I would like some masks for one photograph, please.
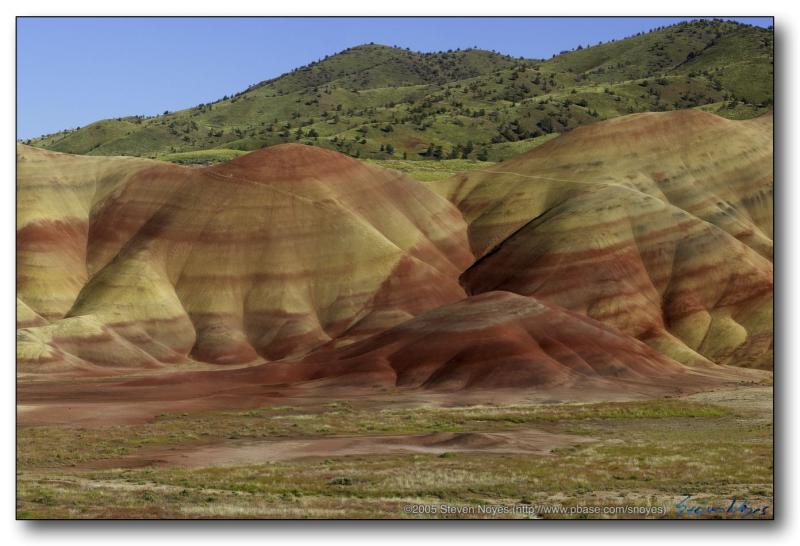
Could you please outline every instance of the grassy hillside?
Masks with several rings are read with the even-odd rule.
[[[366,159],[367,162],[406,173],[413,178],[423,182],[431,182],[448,178],[457,173],[466,171],[488,169],[497,163],[490,161],[481,161],[466,159],[445,159],[437,161],[427,161],[392,159]]]
[[[456,159],[498,162],[535,146],[557,134],[594,121],[635,112],[699,108],[737,119],[757,116],[772,107],[773,30],[720,21],[697,21],[666,27],[632,37],[565,52],[547,61],[520,59],[476,49],[425,54],[374,44],[355,47],[212,103],[148,118],[137,116],[99,121],[88,126],[37,138],[26,143],[54,150],[80,154],[145,156],[186,163],[208,163],[229,159],[238,153],[284,142],[299,142],[329,148],[357,157],[387,160]]]

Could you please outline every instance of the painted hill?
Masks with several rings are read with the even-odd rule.
[[[487,51],[471,50],[424,54],[375,44],[355,47],[222,99],[183,110],[149,118],[135,116],[100,121],[78,129],[32,139],[29,144],[67,153],[98,155],[131,155],[187,163],[210,163],[228,160],[241,153],[281,143],[296,142],[333,149],[352,156],[380,159],[415,159],[466,158],[496,161],[509,158],[576,127],[635,112],[698,108],[707,109],[729,118],[752,118],[770,109],[772,103],[773,31],[724,21],[697,21],[671,26],[613,42],[575,49],[548,60],[517,59]]]
[[[212,167],[190,168],[143,159],[72,156],[24,146],[18,147],[18,360],[24,373],[125,373],[151,368],[183,371],[185,364],[234,365],[239,369],[147,379],[145,385],[180,383],[192,393],[234,385],[349,385],[443,389],[498,388],[584,388],[588,385],[687,385],[722,366],[772,367],[772,116],[737,122],[695,110],[631,115],[581,128],[504,163],[426,185],[395,171],[369,165],[334,151],[294,144],[270,147]]]
[[[439,191],[458,206],[468,223],[470,244],[477,260],[460,278],[470,295],[499,289],[532,296],[597,319],[647,343],[674,359],[689,364],[712,362],[771,368],[772,348],[772,190],[772,115],[747,121],[732,121],[699,111],[636,114],[581,128],[525,154],[484,171],[466,173],[436,184]]]
[[[333,376],[342,379],[353,373],[356,382],[363,381],[365,373],[370,380],[390,386],[455,390],[475,388],[550,388],[602,379],[652,382],[656,378],[685,379],[686,370],[671,360],[660,355],[645,345],[601,323],[532,298],[505,292],[488,292],[425,313],[372,338],[336,351],[319,351],[309,356],[300,366],[315,369],[310,378]],[[271,378],[272,368],[263,367],[261,374]]]
[[[710,381],[706,372],[691,370],[661,355],[646,345],[594,320],[535,299],[506,292],[489,292],[431,310],[379,334],[345,347],[326,346],[297,362],[278,362],[230,370],[192,372],[175,376],[163,376],[125,382],[120,392],[129,397],[146,392],[159,393],[159,388],[180,386],[172,395],[182,399],[235,393],[240,397],[253,396],[255,386],[273,393],[286,391],[296,395],[314,388],[323,388],[328,391],[383,392],[395,389],[430,389],[440,391],[460,391],[476,389],[519,389],[616,392],[630,390],[645,392],[665,392]]]
[[[52,323],[22,331],[21,361],[59,368],[151,366],[194,359],[213,363],[244,362],[301,355],[335,337],[355,339],[394,325],[423,311],[464,297],[457,275],[471,263],[463,221],[454,207],[421,184],[399,173],[367,165],[332,151],[292,144],[265,149],[220,166],[198,169],[140,160],[72,156],[19,147],[18,295],[23,305]],[[30,313],[22,313],[23,324],[33,321]]]

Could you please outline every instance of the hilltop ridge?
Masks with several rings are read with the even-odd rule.
[[[185,163],[211,163],[226,160],[251,150],[282,143],[295,142],[332,149],[354,157],[381,159],[422,159],[463,158],[494,161],[507,159],[572,128],[631,113],[692,108],[708,110],[733,120],[755,117],[770,110],[772,104],[773,30],[726,21],[701,20],[669,26],[623,39],[564,52],[548,60],[521,59],[475,48],[425,54],[378,44],[361,44],[274,78],[254,84],[242,92],[190,108],[149,118],[136,116],[98,121],[85,127],[29,140],[30,145],[64,152],[93,155],[132,155]]]

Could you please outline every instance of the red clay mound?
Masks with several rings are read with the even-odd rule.
[[[380,334],[345,347],[336,348],[332,343],[297,362],[276,362],[234,369],[160,374],[143,379],[113,383],[108,381],[29,382],[19,386],[19,396],[26,406],[22,418],[28,423],[112,424],[146,421],[163,412],[259,407],[271,404],[306,404],[331,399],[362,399],[379,401],[426,400],[441,403],[519,401],[534,396],[560,400],[589,401],[673,395],[740,380],[746,371],[733,374],[726,368],[691,370],[657,353],[648,346],[604,324],[535,299],[506,292],[490,292],[432,310]],[[414,392],[424,390],[424,399]]]
[[[384,332],[346,347],[336,348],[333,343],[298,362],[277,362],[229,370],[177,373],[128,382],[110,388],[112,394],[89,391],[70,396],[101,402],[112,396],[114,400],[190,400],[206,399],[249,400],[267,396],[342,396],[386,393],[396,389],[422,389],[452,393],[477,390],[518,389],[554,390],[569,396],[585,396],[597,389],[604,393],[664,393],[703,383],[704,377],[659,354],[646,345],[599,322],[532,298],[505,292],[489,292],[432,310]]]
[[[18,357],[24,372],[108,373],[112,370],[174,369],[188,361],[253,367],[166,375],[124,385],[133,401],[139,396],[194,398],[225,391],[231,397],[340,386],[343,390],[413,388],[459,391],[469,389],[651,386],[654,390],[695,382],[703,374],[719,373],[719,364],[770,368],[772,341],[772,164],[771,117],[737,123],[698,111],[630,116],[584,127],[487,171],[475,171],[428,185],[328,150],[293,144],[261,150],[210,168],[188,168],[142,160],[73,157],[19,146],[19,309]],[[680,364],[704,367],[709,371],[689,370]]]
[[[772,367],[772,222],[773,216],[772,115],[745,121],[727,120],[711,114],[692,110],[626,116],[582,127],[485,171],[463,173],[437,184],[438,190],[458,206],[467,221],[470,245],[478,260],[460,277],[469,295],[498,289],[529,295],[596,319],[647,343],[666,356],[686,364],[706,366],[712,363],[768,369]]]
[[[470,295],[500,289],[535,297],[591,317],[646,342],[675,359],[690,364],[701,364],[700,355],[717,363],[770,367],[771,359],[772,263],[726,232],[656,198],[622,188],[602,188],[570,198],[515,232],[474,264],[462,276],[462,282]]]
[[[259,183],[282,182],[290,183],[313,178],[320,179],[332,176],[340,177],[351,171],[362,171],[367,168],[361,161],[331,150],[299,144],[281,144],[252,152],[225,163],[207,168],[209,171],[232,177],[249,178]]]
[[[416,181],[395,171],[372,167],[338,153],[301,145],[286,145],[255,152],[224,165],[201,169],[116,158],[79,158],[20,147],[20,232],[24,244],[20,246],[20,297],[35,312],[55,323],[24,331],[18,357],[27,370],[90,369],[92,365],[128,369],[193,359],[216,364],[238,364],[299,357],[332,340],[348,343],[382,331],[424,311],[465,297],[457,277],[471,262],[463,219],[453,205]],[[54,254],[48,241],[65,231],[48,218],[65,216],[58,200],[71,204],[76,224],[90,227],[69,235],[70,246]],[[40,313],[49,306],[40,299],[47,294],[60,294],[56,313]],[[43,180],[63,177],[62,169],[68,169],[73,184],[45,184]],[[54,261],[53,267],[42,273],[41,262]],[[71,319],[68,325],[58,324],[61,317]]]
[[[315,352],[299,362],[272,363],[230,371],[192,373],[132,382],[129,386],[170,386],[175,389],[192,389],[206,393],[232,389],[234,385],[289,387],[304,384],[318,387],[369,386],[377,391],[397,388],[419,388],[450,391],[468,389],[537,388],[585,388],[589,383],[600,384],[606,381],[610,388],[624,390],[626,384],[673,385],[690,382],[690,373],[682,366],[662,356],[644,344],[594,320],[530,298],[506,292],[490,292],[432,310],[378,335],[343,348],[327,347]]]
[[[383,369],[396,386],[442,389],[551,387],[575,384],[585,379],[610,378],[616,380],[646,380],[683,374],[685,368],[651,350],[644,344],[598,322],[535,299],[506,292],[490,292],[430,311],[372,338],[343,349],[317,352],[308,357],[301,365],[318,364],[321,372],[332,370],[341,375],[352,369],[357,374],[371,365],[377,370]],[[269,377],[269,367],[264,366],[265,377]]]

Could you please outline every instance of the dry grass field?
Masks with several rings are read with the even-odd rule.
[[[772,385],[752,385],[671,399],[583,404],[565,403],[447,407],[373,407],[367,402],[336,402],[300,407],[273,406],[254,410],[166,414],[147,424],[91,428],[22,425],[18,431],[18,518],[429,518],[454,517],[547,518],[772,517]]]

